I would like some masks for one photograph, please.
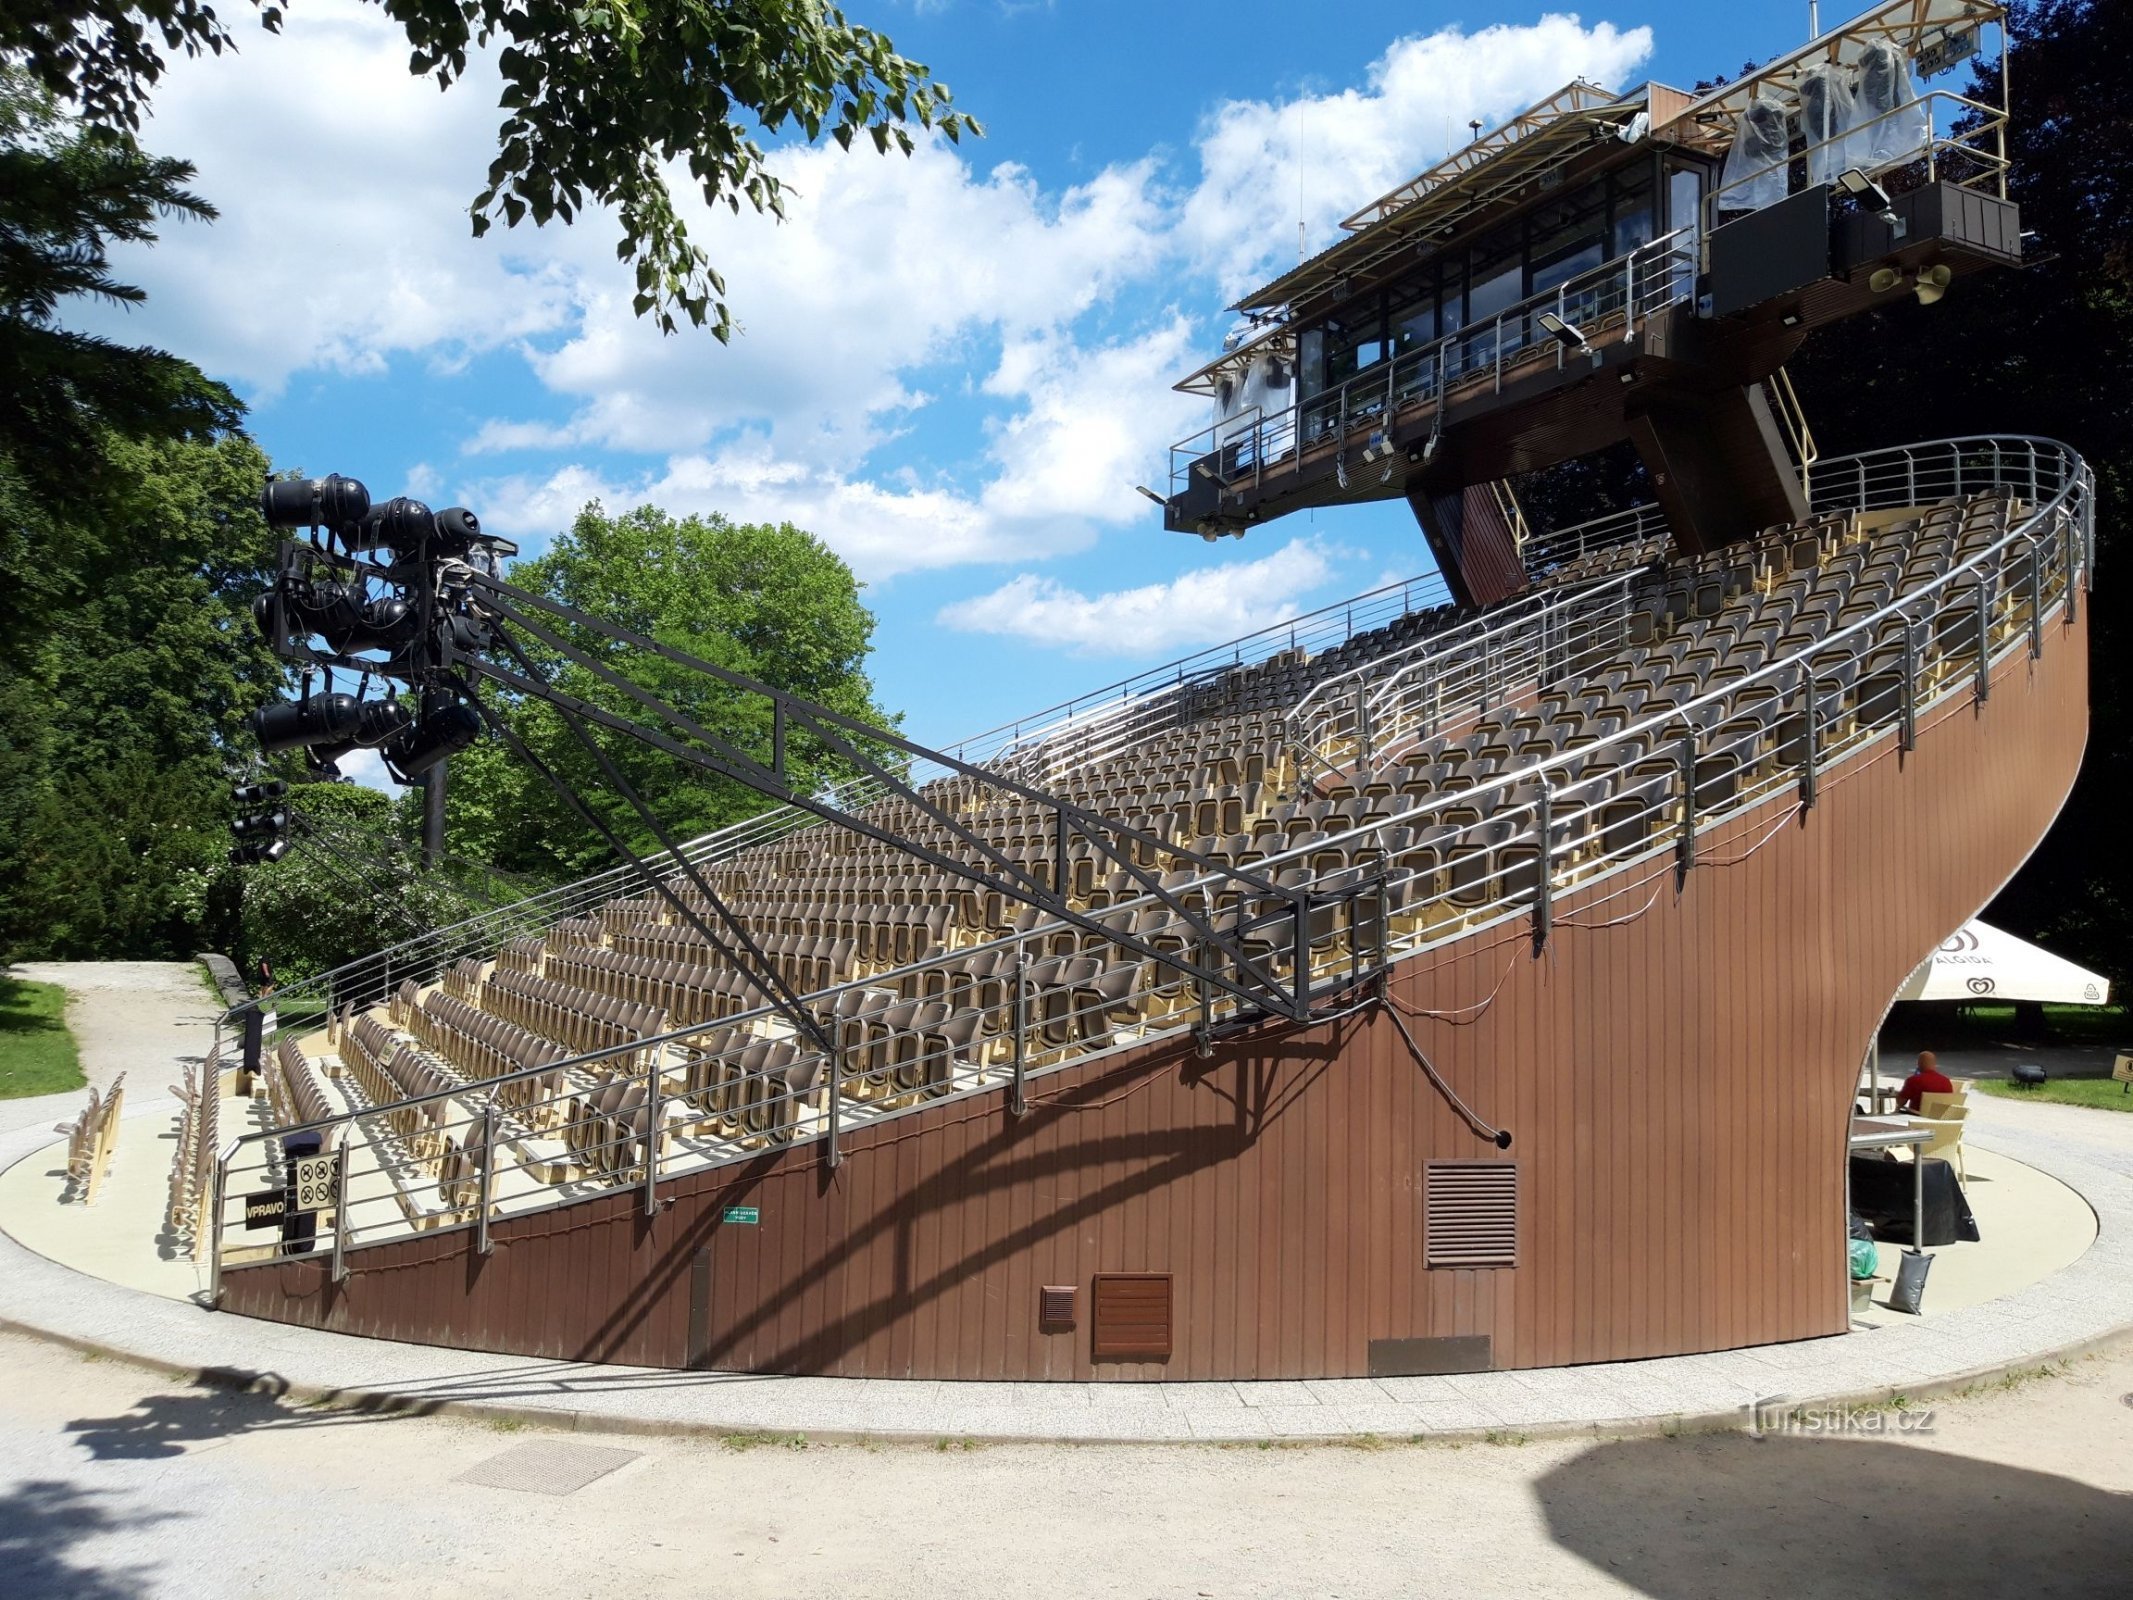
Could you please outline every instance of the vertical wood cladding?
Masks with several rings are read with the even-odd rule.
[[[1699,839],[1699,866],[1677,896],[1667,862],[1559,896],[1553,938],[1537,959],[1521,922],[1402,963],[1389,986],[1420,1046],[1461,1099],[1516,1137],[1518,1265],[1493,1269],[1424,1266],[1425,1164],[1500,1159],[1440,1098],[1382,1013],[1231,1041],[1206,1061],[1171,1043],[1039,1079],[1021,1120],[996,1097],[955,1102],[847,1136],[848,1159],[833,1173],[805,1146],[671,1184],[660,1215],[644,1218],[635,1191],[495,1224],[486,1260],[462,1230],[355,1252],[337,1290],[319,1260],[226,1270],[230,1310],[352,1333],[561,1358],[767,1371],[948,1378],[1197,1378],[1359,1376],[1402,1341],[1461,1339],[1503,1368],[1700,1351],[1837,1333],[1847,1325],[1843,1203],[1846,1122],[1857,1068],[1890,997],[1915,964],[1992,896],[2047,829],[2077,769],[2086,732],[2086,625],[2053,625],[2042,660],[2006,663],[1983,707],[1962,698],[1935,711],[1909,756],[1890,741],[1831,776],[1811,812],[1772,803]],[[1096,1361],[1088,1336],[1046,1332],[1034,1313],[1044,1286],[1088,1286],[1105,1273],[1170,1274],[1172,1355],[1163,1364]],[[734,1204],[759,1207],[759,1226],[724,1222]]]

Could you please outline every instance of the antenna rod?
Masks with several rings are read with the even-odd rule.
[[[1818,38],[1820,34],[1819,19],[1819,0],[1809,0],[1810,42]]]

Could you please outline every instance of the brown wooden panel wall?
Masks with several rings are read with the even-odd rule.
[[[1548,951],[1535,959],[1523,926],[1505,926],[1403,964],[1390,987],[1421,1047],[1470,1106],[1514,1133],[1520,1210],[1516,1268],[1430,1271],[1423,1266],[1423,1163],[1496,1157],[1440,1099],[1382,1013],[1236,1041],[1205,1062],[1170,1044],[1038,1080],[1031,1111],[1017,1122],[996,1098],[955,1102],[856,1134],[834,1175],[807,1146],[672,1185],[666,1210],[646,1220],[634,1192],[498,1224],[487,1261],[461,1230],[355,1252],[337,1291],[320,1261],[227,1270],[230,1310],[355,1333],[554,1357],[771,1371],[962,1378],[1212,1378],[1363,1375],[1373,1341],[1462,1339],[1505,1368],[1706,1350],[1834,1333],[1847,1326],[1842,1208],[1846,1123],[1856,1071],[1890,997],[1915,964],[1992,896],[2047,829],[2077,769],[2086,735],[2086,626],[2054,625],[2043,660],[2008,663],[1982,708],[1964,698],[1936,712],[1908,757],[1892,748],[1827,775],[1820,803],[1803,817],[1776,803],[1703,839],[1701,865],[1678,898],[1664,863],[1562,898]],[[1088,1319],[1056,1333],[1039,1326],[1040,1287],[1089,1284],[1101,1271],[1173,1274],[1173,1355],[1167,1363],[1092,1364]],[[759,1207],[759,1225],[721,1221],[734,1203]]]

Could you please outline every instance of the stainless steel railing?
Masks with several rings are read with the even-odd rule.
[[[1647,318],[1694,295],[1698,232],[1694,227],[1677,230],[1490,317],[1363,370],[1336,387],[1282,409],[1222,419],[1173,444],[1170,453],[1170,489],[1173,499],[1190,489],[1194,473],[1228,488],[1262,484],[1268,470],[1291,466],[1299,450],[1373,431],[1409,408],[1442,407],[1447,396],[1478,384],[1499,391],[1506,377],[1547,360],[1560,369],[1577,356],[1538,325],[1539,315],[1549,312],[1578,329],[1592,348],[1636,337]]]
[[[2076,607],[2093,566],[2093,479],[2077,455],[2045,440],[1966,439],[1881,451],[1833,464],[1816,485],[1816,511],[1904,511],[1995,496],[1945,536],[1961,540],[1947,568],[1802,645],[1594,739],[1472,785],[1381,796],[1385,809],[1335,836],[1265,838],[1264,874],[1302,873],[1312,893],[1294,910],[1223,899],[1223,880],[1196,883],[1276,971],[1306,967],[1313,992],[1336,993],[1376,966],[1511,921],[1545,942],[1558,897],[1606,881],[1629,889],[1704,865],[1697,842],[1709,828],[1777,798],[1808,806],[1872,746],[1908,741],[1947,708],[1990,693],[1993,664],[2046,646],[2048,619]],[[630,1186],[656,1209],[662,1183],[796,1141],[820,1140],[833,1154],[855,1129],[963,1094],[1003,1089],[1019,1103],[1046,1074],[1191,1027],[1241,1020],[1233,1003],[1163,965],[1093,966],[1086,936],[1054,925],[982,941],[823,991],[811,1001],[838,1031],[830,1059],[799,1051],[769,1010],[742,1011],[525,1071],[475,1078],[437,1053],[455,1088],[383,1104],[348,1077],[346,1115],[232,1142],[216,1172],[206,1228],[221,1266],[301,1252],[246,1235],[232,1200],[286,1184],[279,1139],[312,1130],[349,1152],[319,1241],[344,1271],[349,1250],[433,1227],[469,1227],[483,1249],[491,1221]],[[1145,898],[1106,908],[1152,942],[1191,940],[1191,930]]]

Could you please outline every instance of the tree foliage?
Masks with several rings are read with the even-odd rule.
[[[0,948],[58,957],[188,957],[208,943],[236,944],[237,880],[227,863],[230,780],[246,748],[245,718],[281,688],[284,674],[250,623],[249,600],[265,583],[274,540],[255,510],[266,459],[251,441],[234,433],[211,443],[105,437],[101,454],[108,481],[94,530],[55,520],[42,552],[58,564],[75,548],[102,540],[154,556],[96,574],[70,602],[38,615],[35,640],[0,670]]]
[[[466,73],[469,50],[501,42],[498,153],[471,210],[477,236],[498,216],[509,226],[571,220],[591,206],[612,207],[621,229],[618,258],[635,264],[635,310],[674,332],[680,316],[726,340],[732,328],[722,280],[677,213],[667,173],[681,164],[707,204],[783,215],[785,193],[757,138],[798,128],[811,142],[827,134],[848,150],[857,138],[910,154],[913,127],[937,129],[950,140],[981,131],[922,66],[897,55],[889,40],[817,0],[377,0],[409,39],[411,71],[449,88]],[[76,105],[94,127],[134,132],[170,52],[196,56],[236,48],[228,21],[198,0],[49,0],[0,14],[0,51],[22,60],[49,93]],[[255,0],[265,29],[279,31],[282,6]]]
[[[2133,777],[2133,727],[2119,648],[2129,633],[2118,533],[2133,508],[2133,392],[2123,378],[2133,360],[2133,86],[2121,65],[2133,56],[2133,7],[2101,0],[2030,0],[2016,7],[2011,146],[2028,262],[2024,270],[1965,277],[1934,307],[1901,295],[1891,306],[1819,336],[1790,366],[1825,454],[1963,434],[2030,434],[2062,439],[2086,456],[2098,476],[2099,581],[2091,610],[2091,739],[2080,778],[2053,832],[1992,907],[1992,916],[2126,982],[2133,979],[2133,867],[2098,841],[2110,838]],[[1996,95],[1998,62],[1979,70]]]
[[[232,393],[175,356],[156,349],[128,347],[62,327],[65,310],[84,297],[132,305],[142,292],[110,275],[107,250],[115,243],[151,240],[158,217],[212,217],[212,210],[185,188],[193,169],[140,152],[129,140],[67,122],[42,90],[15,71],[0,68],[0,369],[8,378],[0,387],[0,661],[19,664],[41,630],[41,621],[79,601],[104,575],[138,565],[154,547],[151,525],[126,514],[133,462],[113,457],[113,438],[209,442],[236,426],[242,412]]]
[[[864,669],[874,624],[849,568],[815,537],[791,525],[735,524],[720,516],[676,518],[648,506],[611,518],[595,503],[544,556],[513,568],[512,583],[863,721],[889,727]],[[447,790],[449,838],[454,851],[516,872],[573,877],[612,862],[612,851],[543,780],[493,738],[454,759]],[[758,792],[620,736],[589,730],[674,839],[684,839],[753,816],[769,804]],[[734,745],[767,759],[772,735],[769,705],[673,662],[614,644],[588,629],[564,629],[568,641]],[[586,801],[635,850],[657,849],[656,839],[550,704],[491,692],[486,696],[528,748]],[[626,695],[522,635],[532,665],[560,690],[634,720],[651,720]],[[849,775],[847,766],[807,739],[793,737],[785,751],[795,786],[811,789]]]
[[[290,850],[278,861],[247,869],[243,875],[241,948],[247,962],[265,956],[282,983],[300,980],[552,887],[548,883],[517,879],[455,859],[425,867],[418,848],[420,792],[412,789],[397,797],[346,782],[293,784],[287,801],[293,818]]]

